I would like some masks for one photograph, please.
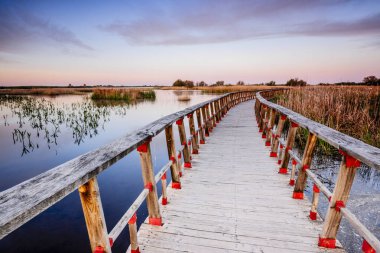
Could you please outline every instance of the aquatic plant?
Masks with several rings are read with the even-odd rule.
[[[127,102],[134,102],[137,100],[146,99],[150,99],[154,100],[156,98],[154,90],[128,89],[118,89],[111,88],[107,89],[95,89],[91,96],[91,99],[96,100],[119,100]]]

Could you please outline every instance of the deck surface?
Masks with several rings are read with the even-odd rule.
[[[162,227],[148,225],[146,220],[141,226],[138,233],[138,239],[141,252],[289,252],[325,252],[326,250],[317,247],[318,235],[322,228],[322,220],[311,222],[308,217],[311,205],[309,200],[295,200],[291,198],[293,187],[288,186],[289,176],[276,173],[278,169],[277,160],[269,157],[269,148],[264,146],[264,142],[258,130],[254,116],[253,101],[247,101],[231,109],[206,140],[206,144],[201,146],[199,155],[193,155],[193,168],[186,170],[182,179],[182,190],[173,190],[168,186],[168,205],[160,207],[164,223]],[[327,252],[343,252],[340,248]]]

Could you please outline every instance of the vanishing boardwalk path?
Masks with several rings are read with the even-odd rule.
[[[168,186],[168,205],[160,206],[162,215],[163,226],[150,226],[146,220],[141,226],[137,235],[141,252],[322,252],[326,251],[341,252],[341,249],[328,250],[324,248],[318,248],[318,236],[322,229],[322,220],[313,221],[309,220],[310,203],[307,199],[301,200],[292,199],[293,187],[289,186],[289,178],[278,172],[277,159],[269,157],[269,147],[264,147],[265,140],[261,138],[254,116],[254,104],[252,100],[233,107],[228,114],[213,131],[206,144],[201,146],[200,154],[193,156],[193,168],[186,170],[182,179],[182,190],[173,190]]]

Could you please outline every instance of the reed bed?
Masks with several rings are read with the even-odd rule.
[[[0,95],[42,95],[49,96],[68,95],[81,95],[92,92],[94,90],[91,88],[16,88],[10,88],[8,89],[0,89]]]
[[[349,86],[341,87],[316,87],[298,88],[285,91],[277,92],[275,99],[277,103],[303,115],[304,116],[365,142],[373,146],[380,147],[380,87],[358,86],[355,87]],[[328,152],[328,145],[321,143]]]
[[[91,95],[91,99],[96,100],[113,100],[129,102],[134,102],[138,100],[147,99],[153,100],[156,98],[154,90],[130,89],[95,89]]]

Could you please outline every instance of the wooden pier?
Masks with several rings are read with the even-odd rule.
[[[193,157],[191,169],[186,169],[181,179],[182,189],[179,191],[168,187],[168,204],[161,207],[163,226],[150,226],[148,218],[141,226],[138,233],[138,240],[141,252],[323,252],[326,250],[318,248],[318,236],[322,229],[321,219],[317,222],[309,220],[310,203],[307,199],[297,200],[291,198],[294,188],[288,185],[289,180],[287,176],[278,173],[277,159],[269,157],[270,147],[264,148],[265,142],[254,119],[253,101],[248,101],[234,107],[212,132],[206,146],[202,145],[198,155]]]
[[[111,253],[113,244],[124,229],[129,228],[130,242],[128,252],[134,253],[145,252],[344,252],[336,238],[342,217],[346,219],[357,234],[363,238],[362,250],[366,253],[380,252],[380,241],[346,207],[356,170],[362,163],[375,169],[380,169],[380,149],[374,147],[304,117],[290,110],[269,101],[278,91],[273,90],[262,92],[239,92],[227,94],[185,109],[162,118],[105,146],[80,156],[0,193],[0,240],[74,191],[78,189],[92,252],[97,253]],[[97,176],[134,150],[139,151],[142,176],[144,184],[139,195],[112,229],[108,229],[103,210]],[[333,193],[320,181],[314,172],[311,164],[315,146],[318,139],[325,141],[338,150],[343,157]],[[167,163],[154,175],[150,141],[161,132],[165,132],[166,140],[162,147],[167,149]],[[308,132],[308,139],[301,158],[292,150],[296,134],[301,127]],[[324,221],[318,214],[318,202],[321,197],[328,198],[329,204]],[[313,181],[313,193],[311,203],[303,196],[307,180]],[[136,217],[136,211],[146,201],[149,217]],[[176,149],[173,124],[177,126],[181,149]],[[137,219],[145,220],[138,230]],[[158,196],[158,186],[162,188],[162,195]],[[167,176],[169,169],[171,180],[169,184]]]

